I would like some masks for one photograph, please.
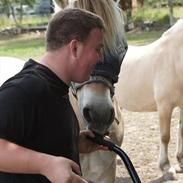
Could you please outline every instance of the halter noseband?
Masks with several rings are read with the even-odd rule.
[[[111,97],[113,97],[114,93],[114,86],[111,81],[109,81],[106,77],[98,76],[91,76],[89,80],[82,83],[76,83],[72,82],[71,85],[71,90],[73,95],[77,98],[77,91],[83,87],[84,85],[94,83],[101,83],[108,87],[110,90]]]

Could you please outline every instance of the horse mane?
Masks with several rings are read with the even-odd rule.
[[[59,8],[63,9],[68,5],[68,1],[70,0],[54,0],[53,2],[57,3],[55,4],[59,6]]]
[[[112,0],[63,0],[56,0],[57,5],[67,3],[69,4],[65,7],[68,8],[80,8],[85,9],[98,15],[102,17],[104,21],[106,28],[104,39],[104,54],[115,55],[118,53],[119,47],[123,47],[125,38],[124,33],[124,27],[123,14],[121,9],[119,8],[118,3]]]

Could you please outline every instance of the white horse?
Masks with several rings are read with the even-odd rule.
[[[160,126],[160,144],[159,167],[165,174],[172,171],[168,156],[168,145],[170,138],[170,127],[172,111],[176,107],[180,107],[180,118],[178,138],[176,157],[179,163],[179,172],[183,172],[183,113],[182,109],[183,105],[183,19],[179,19],[177,23],[168,30],[157,40],[149,45],[141,46],[131,46],[128,50],[122,65],[118,82],[116,86],[116,90],[115,95],[120,106],[130,111],[142,112],[149,111],[158,111]]]

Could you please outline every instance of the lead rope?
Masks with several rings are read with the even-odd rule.
[[[95,135],[95,137],[93,137],[87,136],[88,139],[100,145],[107,146],[109,149],[110,150],[114,152],[120,156],[124,163],[128,171],[130,176],[133,181],[133,183],[141,183],[141,181],[131,161],[127,154],[118,146],[115,144],[109,141],[104,139],[104,137],[98,134],[94,133]]]

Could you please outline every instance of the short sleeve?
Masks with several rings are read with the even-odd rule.
[[[15,86],[10,86],[12,87],[6,87],[0,90],[0,138],[2,138],[13,142],[18,144],[22,144],[30,134],[32,126],[32,105],[27,94],[19,87]]]

